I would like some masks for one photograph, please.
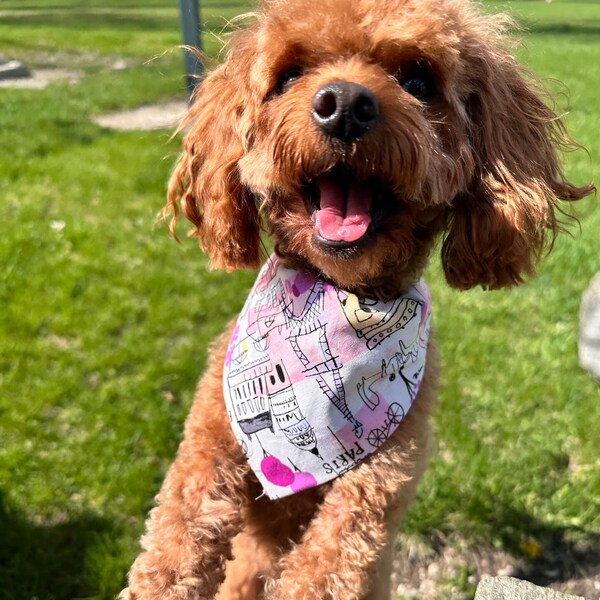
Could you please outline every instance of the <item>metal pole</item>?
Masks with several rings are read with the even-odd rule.
[[[194,48],[201,49],[199,0],[179,0],[180,9],[183,44]],[[184,65],[186,80],[186,86],[190,95],[191,95],[198,81],[198,76],[202,73],[203,67],[195,54],[185,49],[184,50]]]

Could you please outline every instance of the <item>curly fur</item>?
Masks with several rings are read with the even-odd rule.
[[[593,191],[593,186],[574,187],[563,175],[558,154],[573,145],[559,117],[544,101],[536,83],[512,58],[505,33],[510,21],[505,17],[483,15],[468,0],[322,0],[316,5],[308,0],[264,0],[251,25],[233,35],[224,63],[210,72],[197,90],[186,123],[189,129],[170,183],[165,216],[172,215],[172,228],[182,211],[216,269],[256,268],[262,262],[260,232],[272,235],[277,253],[290,265],[307,269],[350,291],[385,298],[393,297],[420,277],[437,238],[442,238],[442,260],[447,281],[456,288],[499,288],[521,283],[559,232],[558,202],[580,199]],[[424,383],[408,416],[381,450],[333,482],[278,501],[254,500],[261,493],[228,426],[221,388],[221,374],[228,332],[214,346],[208,370],[200,382],[183,441],[148,520],[142,553],[134,563],[122,599],[351,599],[389,597],[390,554],[397,525],[411,499],[426,462],[429,414],[433,410],[438,369],[435,348],[430,344]],[[327,253],[314,241],[314,225],[306,209],[305,183],[341,164],[360,181],[378,180],[394,199],[378,227],[374,243],[359,252]],[[377,125],[353,143],[343,143],[323,135],[311,117],[310,102],[318,89],[332,81],[353,81],[371,90],[381,109]],[[396,76],[415,64],[426,65],[435,80],[436,93],[425,103],[401,88]],[[282,72],[301,65],[303,74],[283,93],[277,88]]]

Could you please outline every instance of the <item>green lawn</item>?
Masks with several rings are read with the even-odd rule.
[[[179,142],[169,142],[168,132],[113,133],[92,124],[91,118],[106,111],[181,96],[183,85],[176,4],[170,0],[0,0],[0,55],[21,58],[33,66],[74,66],[86,74],[79,84],[55,83],[43,91],[0,89],[0,491],[0,600],[110,598],[122,587],[126,570],[136,553],[143,520],[176,449],[197,378],[204,364],[207,344],[240,306],[254,275],[210,272],[192,240],[176,246],[155,219]],[[576,352],[577,316],[580,294],[600,265],[600,214],[593,198],[578,205],[581,229],[561,238],[534,281],[508,292],[454,292],[445,285],[436,259],[427,276],[434,296],[435,324],[442,354],[444,372],[432,462],[404,528],[409,538],[425,544],[488,545],[521,555],[529,542],[541,546],[540,562],[581,547],[597,558],[579,566],[599,573],[600,539],[600,388],[578,368]],[[589,150],[567,156],[568,172],[575,181],[600,180],[600,4],[574,1],[495,3],[514,12],[527,27],[526,44],[519,50],[522,60],[543,76],[564,81],[571,95],[561,99],[573,136]],[[215,54],[226,19],[249,9],[249,3],[222,0],[202,3],[207,25],[207,50]],[[114,72],[109,66],[117,59],[126,58],[129,69]],[[457,580],[449,585],[469,598],[469,585]]]

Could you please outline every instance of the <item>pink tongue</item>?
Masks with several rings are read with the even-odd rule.
[[[320,192],[320,209],[315,212],[315,226],[317,234],[326,240],[333,241],[355,242],[360,239],[366,232],[371,222],[369,212],[371,208],[372,198],[371,192],[366,186],[355,181],[351,181],[347,187],[342,185],[330,175],[323,175],[318,178],[317,182]]]

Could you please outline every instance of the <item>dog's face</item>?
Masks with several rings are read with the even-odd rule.
[[[565,181],[555,152],[569,142],[563,127],[552,110],[545,105],[503,45],[501,32],[506,20],[480,15],[468,0],[322,0],[317,4],[304,0],[265,0],[262,11],[250,27],[234,35],[225,63],[210,73],[199,87],[189,116],[190,130],[171,182],[168,208],[176,213],[180,204],[216,267],[256,267],[259,260],[259,233],[261,226],[274,236],[278,252],[312,266],[343,287],[350,289],[418,278],[437,235],[444,234],[443,261],[448,282],[457,287],[498,287],[514,284],[530,273],[547,237],[558,230],[554,209],[556,201],[582,198],[592,187],[577,188]]]

